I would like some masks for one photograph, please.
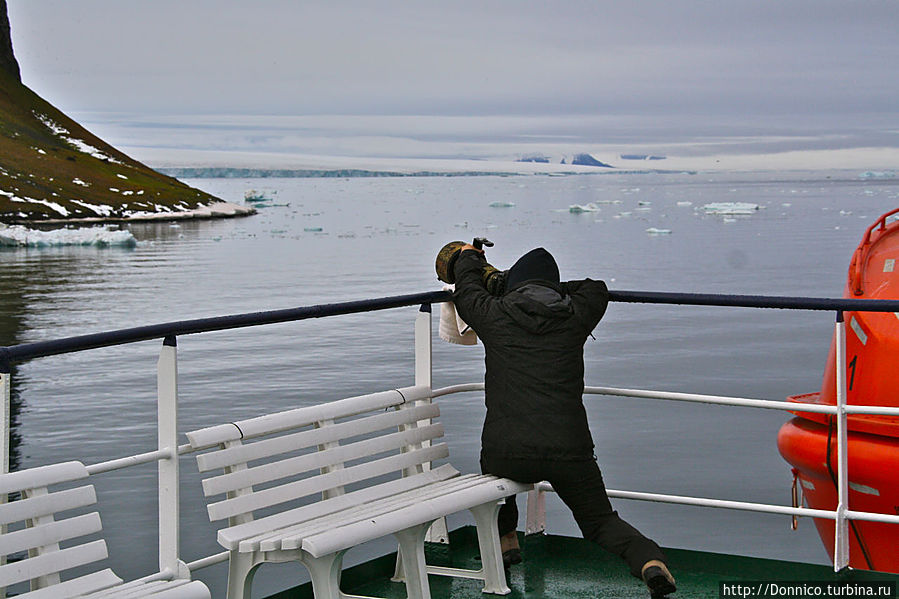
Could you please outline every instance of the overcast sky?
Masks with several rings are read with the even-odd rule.
[[[169,113],[330,114],[533,114],[774,115],[838,113],[850,119],[865,113],[896,113],[899,105],[899,4],[893,0],[650,0],[536,2],[479,0],[446,2],[253,0],[8,0],[14,47],[27,84],[67,111],[135,111]]]

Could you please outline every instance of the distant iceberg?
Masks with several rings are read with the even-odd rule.
[[[664,156],[642,154],[621,154],[620,157],[623,160],[664,160],[667,158]]]
[[[748,215],[753,214],[761,208],[758,204],[742,202],[719,202],[706,204],[701,208],[706,214],[727,215]]]
[[[859,178],[868,179],[891,179],[896,177],[895,171],[866,171],[859,174]]]
[[[60,229],[47,231],[33,230],[20,225],[14,225],[6,227],[0,227],[0,247],[25,247],[38,248],[67,246],[122,247],[135,247],[138,243],[130,231],[116,230],[111,230],[101,227],[70,229]]]
[[[587,212],[594,212],[599,211],[598,206],[594,203],[587,203],[589,204],[582,205],[574,204],[569,206],[569,212],[577,214]]]

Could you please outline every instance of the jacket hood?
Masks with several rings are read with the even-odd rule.
[[[527,283],[537,281],[546,282],[558,285],[560,281],[559,269],[553,256],[545,248],[540,247],[529,251],[516,261],[507,272],[506,281],[506,290],[513,290]]]
[[[571,298],[553,285],[536,282],[530,282],[504,295],[502,299],[502,306],[511,319],[528,332],[533,333],[543,333],[552,329],[573,314],[571,303]]]

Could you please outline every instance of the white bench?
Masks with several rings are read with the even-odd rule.
[[[195,450],[208,450],[197,457],[200,472],[220,471],[202,482],[206,498],[224,496],[207,504],[210,521],[228,520],[218,532],[218,542],[230,552],[228,599],[249,599],[254,570],[264,562],[301,561],[309,571],[316,599],[339,599],[346,596],[339,589],[343,555],[347,550],[366,541],[392,534],[399,540],[397,577],[404,579],[409,599],[429,599],[428,573],[482,579],[485,593],[508,594],[495,517],[504,497],[529,490],[532,486],[487,475],[461,475],[448,463],[429,470],[430,462],[448,457],[447,445],[430,443],[443,435],[443,426],[430,421],[439,414],[437,405],[430,402],[428,387],[410,387],[316,405],[195,431],[186,435]],[[470,509],[477,525],[482,567],[478,572],[426,565],[423,545],[429,526],[442,516]]]
[[[210,591],[201,582],[184,579],[167,580],[163,575],[156,575],[125,584],[111,569],[100,569],[84,574],[84,567],[108,558],[105,540],[95,538],[102,528],[98,511],[83,513],[97,502],[93,485],[83,484],[89,473],[81,462],[71,461],[0,475],[0,494],[19,494],[21,499],[0,505],[0,560],[0,591],[15,585],[26,586],[29,581],[31,590],[17,596],[29,599],[67,599],[73,597],[98,598],[210,599]],[[61,581],[61,574],[75,568],[81,568],[74,577]]]

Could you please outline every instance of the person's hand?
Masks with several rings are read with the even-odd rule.
[[[470,244],[465,244],[460,250],[460,252],[468,250],[473,250],[483,255],[485,253],[483,249],[476,248],[476,247]]]

